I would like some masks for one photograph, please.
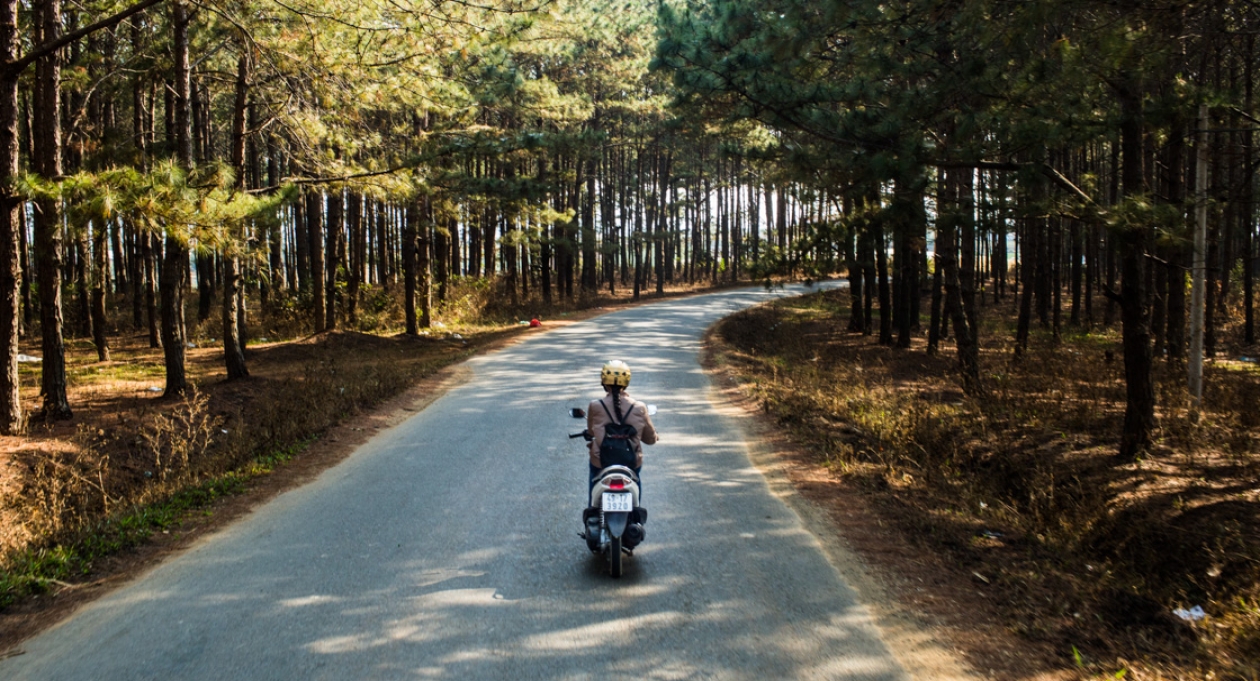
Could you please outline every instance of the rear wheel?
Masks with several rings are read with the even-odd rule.
[[[623,562],[622,541],[622,537],[610,537],[609,548],[609,563],[610,575],[618,579],[623,574]]]

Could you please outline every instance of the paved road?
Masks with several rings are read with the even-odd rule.
[[[720,316],[782,293],[747,288],[635,308],[565,327],[470,361],[474,377],[408,421],[381,434],[309,485],[284,495],[24,645],[26,654],[0,662],[0,679],[162,679],[751,679],[905,679],[859,605],[794,512],[770,493],[728,418],[708,402],[709,380],[697,364],[700,333]],[[613,581],[576,536],[586,468],[581,442],[565,436],[581,426],[564,411],[598,395],[597,372],[604,358],[624,358],[633,368],[632,396],[657,405],[661,443],[648,450],[643,504],[651,510],[647,541],[628,561],[624,578]]]

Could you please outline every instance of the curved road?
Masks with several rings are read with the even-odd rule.
[[[0,662],[0,679],[79,679],[751,679],[905,679],[852,592],[842,581],[798,516],[774,496],[750,461],[738,427],[709,404],[709,380],[696,363],[702,330],[723,315],[784,293],[745,289],[642,306],[564,327],[468,362],[473,377],[406,422],[375,437],[347,460],[81,611],[23,646],[25,654]],[[621,580],[610,579],[577,536],[587,467],[581,441],[565,437],[582,426],[564,411],[598,395],[598,369],[604,358],[624,358],[633,368],[632,396],[659,406],[660,443],[646,452],[644,504],[650,511],[647,542],[636,551]]]

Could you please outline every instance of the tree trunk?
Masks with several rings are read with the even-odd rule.
[[[1045,238],[1045,217],[1025,217],[1021,219],[1022,237],[1018,244],[1017,280],[1020,284],[1018,314],[1014,353],[1016,359],[1020,358],[1027,352],[1030,332],[1036,271],[1033,261],[1037,260],[1040,249],[1039,242]],[[1028,198],[1033,205],[1043,199],[1046,193],[1045,181],[1038,177],[1032,184]]]
[[[960,221],[961,233],[958,241],[961,249],[957,272],[958,298],[948,302],[947,307],[952,319],[956,346],[958,351],[959,367],[965,391],[971,395],[981,395],[984,389],[980,377],[978,339],[979,323],[975,289],[975,235],[973,174],[969,170],[961,177],[960,206]],[[943,274],[947,292],[950,285],[949,268]]]
[[[184,322],[184,273],[188,260],[188,251],[177,232],[186,228],[182,225],[167,225],[166,249],[163,260],[161,279],[161,296],[162,340],[166,370],[165,396],[170,397],[184,394],[188,387],[186,373],[186,336]],[[185,0],[172,0],[172,14],[174,63],[175,67],[173,94],[176,150],[177,163],[187,171],[192,165],[192,143],[190,113],[190,70],[188,48],[188,9]]]
[[[269,278],[267,282],[270,293],[267,301],[273,304],[286,288],[287,280],[285,264],[283,258],[283,225],[281,220],[271,220],[267,228]],[[274,139],[268,135],[267,144],[267,186],[275,186],[279,183],[280,175],[279,161],[276,157],[278,151],[275,146]],[[285,210],[281,208],[280,218],[285,215]]]
[[[858,246],[862,267],[864,283],[863,289],[864,295],[863,304],[864,312],[863,317],[865,324],[863,331],[863,335],[873,335],[875,322],[873,316],[874,305],[877,292],[877,259],[875,255],[876,242],[875,227],[870,216],[872,206],[869,201],[864,201],[864,209],[867,215],[863,217]]]
[[[43,416],[48,419],[68,419],[73,415],[66,396],[66,378],[62,307],[62,277],[63,257],[61,206],[58,201],[43,199],[36,202],[35,229],[35,248],[41,306]],[[56,178],[62,176],[60,74],[62,62],[58,52],[37,61],[35,85],[35,127],[33,137],[34,156],[32,160],[35,172],[45,178]],[[38,42],[48,42],[59,38],[62,21],[60,0],[44,0],[36,17]]]
[[[418,335],[418,326],[416,312],[416,243],[417,227],[420,217],[420,200],[418,197],[407,207],[402,238],[402,263],[404,278],[404,295],[405,331],[408,335]]]
[[[664,239],[668,228],[667,219],[667,191],[670,184],[670,174],[672,170],[673,153],[669,152],[664,157],[659,179],[658,199],[660,203],[657,213],[657,219],[653,227],[654,268],[656,272],[656,291],[657,295],[663,295],[665,279],[664,252]]]
[[[313,298],[313,319],[316,334],[327,330],[326,305],[329,304],[325,296],[325,258],[323,216],[324,210],[324,197],[321,191],[313,190],[306,194],[306,235],[310,257],[309,281]]]
[[[418,239],[415,246],[417,255],[417,285],[420,327],[427,329],[432,327],[432,263],[434,220],[434,207],[432,197],[425,196],[422,201],[418,225]]]
[[[3,367],[0,371],[0,434],[13,435],[21,433],[24,425],[20,394],[20,384],[17,358],[19,347],[19,286],[22,279],[21,265],[22,255],[20,235],[25,231],[19,199],[14,193],[12,184],[19,172],[19,117],[18,74],[0,79],[0,160],[3,164],[0,188],[0,337],[5,345]],[[8,62],[18,58],[18,0],[0,0],[0,60]]]
[[[457,226],[453,217],[448,217],[444,225],[440,225],[430,203],[429,218],[428,222],[432,227],[433,240],[431,261],[436,263],[435,276],[437,283],[437,299],[439,303],[444,303],[447,298],[450,275],[450,259],[451,245],[457,235]],[[528,278],[528,269],[522,272],[523,281]]]
[[[881,215],[875,219],[873,232],[878,280],[879,314],[879,345],[892,345],[894,341],[892,330],[892,306],[887,257],[887,248],[884,231],[885,216]]]
[[[377,282],[385,291],[389,291],[390,277],[389,265],[391,256],[387,237],[388,213],[392,212],[384,203],[377,203],[375,214],[375,220],[376,242],[375,247],[376,259],[375,263]]]
[[[91,270],[90,312],[92,321],[91,325],[94,343],[98,354],[98,361],[103,362],[109,361],[110,354],[106,332],[106,311],[105,296],[108,283],[108,260],[107,225],[94,219],[93,224],[96,228],[94,237],[95,245]]]
[[[893,215],[896,246],[897,297],[895,318],[897,327],[896,347],[905,349],[911,347],[912,333],[916,321],[914,300],[918,295],[917,251],[913,243],[922,209],[922,181],[916,177],[898,179],[895,186]]]
[[[589,159],[581,166],[586,170],[584,179],[579,173],[580,181],[584,180],[585,189],[582,194],[581,204],[582,208],[581,232],[582,244],[582,285],[585,292],[592,293],[598,288],[597,281],[596,235],[594,223],[595,194],[596,184],[596,163]]]
[[[249,376],[240,329],[241,270],[239,260],[235,255],[226,255],[223,260],[224,265],[222,315],[224,355],[228,381]]]
[[[934,356],[939,350],[939,345],[942,335],[942,329],[943,317],[942,313],[943,303],[943,274],[940,262],[941,235],[938,230],[936,245],[937,251],[935,255],[936,263],[932,277],[931,290],[931,299],[928,342],[927,347],[927,353]]]
[[[344,187],[336,186],[328,195],[324,253],[325,263],[324,281],[325,285],[325,312],[324,330],[335,330],[337,326],[337,309],[338,305],[337,276],[342,260],[344,225]]]
[[[216,294],[215,271],[217,265],[216,258],[211,254],[197,253],[194,258],[196,267],[197,279],[198,309],[197,315],[199,323],[209,319],[212,311],[214,298]]]
[[[1120,234],[1121,279],[1120,306],[1121,310],[1126,386],[1126,410],[1119,454],[1123,460],[1133,460],[1150,449],[1155,424],[1155,394],[1152,376],[1152,349],[1149,322],[1148,292],[1146,288],[1146,273],[1150,231],[1145,225],[1137,225]],[[1141,194],[1143,182],[1143,154],[1142,141],[1144,128],[1141,92],[1135,89],[1119,92],[1122,112],[1121,133],[1123,164],[1122,184],[1125,200],[1135,200]]]
[[[851,313],[848,331],[854,333],[862,333],[866,325],[864,317],[863,299],[862,272],[859,256],[862,240],[858,233],[859,228],[856,221],[851,220],[849,229],[845,237],[845,255],[847,263]],[[852,213],[852,204],[851,199],[845,198],[845,213],[849,217]]]
[[[144,273],[144,291],[146,316],[149,339],[149,348],[158,349],[162,347],[158,306],[158,286],[159,270],[157,253],[160,248],[160,243],[157,236],[146,232],[140,235]]]
[[[969,395],[979,395],[982,391],[979,372],[974,283],[975,241],[970,171],[951,170],[944,173],[945,201],[941,202],[938,223],[938,265],[941,271],[945,299],[944,305],[952,323],[964,390]]]
[[[1070,265],[1070,273],[1071,305],[1069,323],[1074,327],[1079,327],[1081,323],[1081,313],[1083,289],[1083,260],[1084,256],[1080,222],[1074,219],[1070,223],[1069,233],[1071,260]]]
[[[352,192],[348,194],[349,200],[347,207],[347,223],[350,239],[348,258],[346,301],[346,313],[348,322],[352,327],[357,325],[357,306],[363,274],[365,270],[366,246],[363,209],[364,205],[364,196]]]
[[[223,348],[227,380],[234,380],[248,376],[244,347],[241,301],[243,297],[241,267],[237,249],[244,249],[244,244],[228,243],[222,251],[223,277],[221,315]],[[235,190],[240,191],[245,188],[246,180],[245,154],[246,150],[246,116],[248,103],[249,63],[247,54],[241,54],[238,59],[238,69],[236,82],[231,145],[231,160],[235,174]],[[233,234],[233,238],[244,242],[243,235]]]

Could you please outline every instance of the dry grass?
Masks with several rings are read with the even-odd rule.
[[[9,579],[0,580],[0,604],[45,588],[50,580],[69,580],[90,569],[93,559],[146,538],[153,529],[172,521],[167,512],[147,518],[181,495],[209,486],[208,499],[229,492],[251,476],[259,474],[329,427],[396,394],[444,366],[470,354],[472,346],[496,333],[469,334],[464,342],[439,338],[384,337],[348,332],[335,332],[299,341],[256,348],[250,352],[251,378],[231,383],[218,381],[218,365],[209,361],[215,350],[200,350],[193,365],[195,381],[203,387],[174,402],[124,380],[81,383],[71,400],[79,406],[74,424],[39,425],[29,438],[8,438],[8,487],[0,501],[0,569]],[[74,548],[86,543],[105,543],[85,553]],[[174,511],[200,503],[195,499],[177,502]]]
[[[1059,344],[1039,337],[1021,363],[1011,363],[1008,309],[989,308],[982,357],[988,395],[978,399],[965,397],[955,382],[953,348],[946,343],[940,356],[927,356],[921,340],[909,351],[879,347],[871,338],[847,333],[847,293],[837,292],[762,306],[729,319],[719,331],[729,350],[727,360],[737,364],[762,406],[817,453],[817,464],[861,486],[907,532],[950,556],[964,574],[979,574],[1000,596],[1010,629],[1030,639],[1049,641],[1063,653],[1065,664],[1108,676],[1126,668],[1131,678],[1260,679],[1260,491],[1254,483],[1260,470],[1260,374],[1252,363],[1222,360],[1208,366],[1205,418],[1191,418],[1181,369],[1160,366],[1160,439],[1156,452],[1137,463],[1116,460],[1125,389],[1116,332],[1068,335]],[[1172,615],[1173,608],[1202,605],[1209,618],[1190,624]]]
[[[268,315],[258,317],[256,300],[250,303],[249,379],[225,382],[218,318],[195,323],[195,300],[189,300],[190,343],[188,373],[196,389],[182,400],[163,400],[164,369],[161,351],[148,348],[146,333],[110,335],[112,362],[98,362],[91,341],[77,337],[67,340],[68,395],[76,417],[70,422],[32,423],[26,437],[0,437],[0,608],[62,582],[86,580],[98,559],[144,541],[153,533],[219,497],[238,492],[246,481],[293,457],[322,432],[399,393],[438,370],[519,329],[517,321],[537,316],[545,320],[581,314],[584,309],[629,302],[629,291],[582,296],[545,305],[534,297],[515,307],[503,306],[502,282],[458,278],[450,284],[446,302],[435,302],[435,326],[414,337],[402,335],[401,286],[388,293],[376,288],[366,290],[350,329],[290,340],[309,332],[310,304],[294,297],[275,301]],[[28,414],[38,407],[39,364],[21,364],[23,397]],[[124,310],[117,310],[113,327],[131,327]],[[702,285],[670,287],[671,295],[703,289]],[[38,355],[36,338],[26,352]]]

